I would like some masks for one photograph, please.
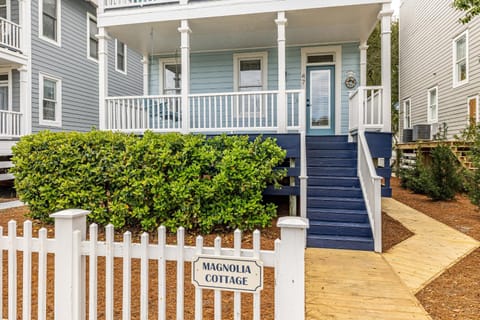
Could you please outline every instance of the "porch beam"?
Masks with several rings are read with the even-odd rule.
[[[359,47],[360,53],[360,86],[367,86],[367,53],[368,47],[367,42],[366,40],[362,40]]]
[[[182,133],[188,133],[189,131],[190,118],[189,115],[189,103],[190,81],[190,36],[191,30],[189,26],[188,20],[182,20],[180,28],[177,29],[181,34],[181,71],[182,75],[181,80],[181,127]]]
[[[383,132],[391,132],[391,17],[393,13],[390,3],[388,3],[383,5],[382,10],[379,14],[379,18],[381,21],[381,81],[383,88],[383,128]]]
[[[279,92],[277,100],[277,117],[278,133],[287,133],[286,100],[286,30],[287,19],[285,17],[285,12],[278,12],[275,22],[277,24],[277,28],[278,56],[278,90]]]
[[[99,28],[97,37],[98,39],[98,57],[99,79],[99,130],[106,130],[106,99],[108,96],[108,40],[109,38],[105,28]]]

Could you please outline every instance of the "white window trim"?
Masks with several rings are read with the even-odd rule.
[[[164,80],[165,76],[164,71],[164,66],[167,64],[181,64],[181,62],[179,58],[178,59],[173,57],[174,58],[160,58],[159,61],[159,92],[162,96],[163,95],[165,94],[164,87]]]
[[[427,90],[427,122],[430,123],[438,123],[439,103],[439,95],[438,86],[434,86],[436,87],[432,87]],[[431,117],[430,106],[431,105],[430,100],[430,93],[434,90],[436,90],[436,96],[437,100],[436,103],[435,118],[433,118]]]
[[[98,63],[98,59],[96,59],[90,56],[90,19],[94,20],[97,24],[97,20],[96,16],[88,12],[87,11],[86,18],[86,27],[87,25],[86,31],[87,49],[87,53],[86,51],[87,56],[87,60],[88,59],[97,63]],[[98,24],[97,27],[98,29]]]
[[[62,127],[62,82],[60,78],[43,73],[39,73],[39,106],[38,110],[39,114],[39,125],[43,126],[58,127]],[[56,89],[57,101],[55,111],[55,117],[56,117],[55,121],[47,120],[43,120],[43,112],[44,80],[45,78],[56,81]]]
[[[452,67],[453,73],[453,88],[455,88],[463,85],[468,83],[469,81],[469,40],[468,29],[463,32],[453,39],[452,44],[452,56],[453,69]],[[462,36],[465,36],[466,46],[466,79],[461,81],[457,81],[457,71],[456,67],[457,63],[457,56],[456,43]]]
[[[13,111],[13,94],[12,69],[4,68],[0,68],[0,74],[3,75],[8,75],[8,84],[7,82],[8,88],[8,111]]]
[[[128,59],[127,55],[128,49],[126,44],[124,43],[123,42],[124,48],[124,70],[122,70],[118,69],[118,43],[119,43],[118,39],[115,39],[115,69],[116,71],[125,75],[127,75],[127,63]]]
[[[233,80],[234,86],[234,91],[237,92],[239,91],[239,86],[240,64],[240,60],[255,59],[261,59],[262,75],[262,91],[267,90],[268,86],[268,52],[264,51],[265,52],[259,52],[239,53],[233,54],[234,78]]]
[[[408,98],[403,101],[403,128],[406,129],[411,129],[411,111],[412,109],[411,98]],[[409,114],[410,124],[409,126],[405,125],[407,124],[407,119],[406,121],[407,116],[406,107],[407,101],[409,105]],[[438,100],[437,103],[438,105]]]
[[[55,45],[61,47],[61,29],[62,31],[61,24],[61,0],[56,0],[57,2],[57,39],[56,41],[44,36],[43,35],[43,1],[39,0],[39,20],[38,18],[39,24],[38,28],[39,32],[39,38],[45,41]]]
[[[472,100],[476,100],[476,117],[475,122],[478,123],[480,119],[479,112],[480,107],[479,106],[480,99],[479,95],[475,95],[477,96],[469,96],[467,99],[467,123],[469,126],[470,122],[470,101]]]

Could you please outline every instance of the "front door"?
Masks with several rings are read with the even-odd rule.
[[[307,81],[306,85],[307,105],[307,135],[335,135],[335,66],[309,66],[307,69]]]

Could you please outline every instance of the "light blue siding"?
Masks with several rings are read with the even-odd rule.
[[[234,51],[193,54],[191,56],[191,93],[214,93],[231,92],[234,90],[233,79],[233,66],[234,62],[233,57],[234,53],[253,52],[268,52],[268,90],[276,90],[278,86],[278,57],[276,48],[270,48],[251,51]],[[342,44],[342,55],[341,59],[342,63],[341,96],[341,132],[345,135],[348,131],[348,97],[350,90],[346,88],[343,83],[349,71],[354,72],[357,79],[359,79],[359,56],[358,43],[352,43],[350,44]],[[301,47],[288,47],[286,50],[286,71],[287,89],[301,89]],[[149,73],[149,89],[150,94],[155,95],[160,93],[159,82],[159,59],[168,57],[150,56]]]

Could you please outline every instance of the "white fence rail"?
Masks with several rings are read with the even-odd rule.
[[[148,130],[163,132],[173,131],[194,132],[213,132],[254,131],[262,132],[278,130],[278,91],[259,91],[255,92],[243,92],[223,93],[189,94],[189,119],[188,128],[182,128],[182,118],[181,95],[117,97],[106,98],[106,130],[119,130],[127,132],[141,132]],[[287,130],[300,130],[300,107],[304,102],[304,90],[287,90],[285,94]]]
[[[55,254],[54,297],[55,319],[85,319],[87,305],[89,319],[94,320],[100,313],[97,307],[98,301],[98,257],[103,257],[105,264],[105,310],[101,310],[107,320],[120,319],[119,303],[114,303],[114,293],[116,286],[114,274],[114,260],[122,259],[122,298],[121,309],[122,319],[130,319],[132,299],[131,273],[133,260],[140,260],[140,319],[148,319],[150,305],[157,305],[158,319],[169,319],[175,316],[166,314],[167,261],[176,261],[176,319],[184,319],[184,288],[190,284],[184,282],[185,262],[190,262],[195,256],[202,255],[217,257],[246,257],[259,259],[265,267],[275,268],[275,319],[304,319],[304,264],[305,230],[308,226],[308,221],[302,218],[288,217],[280,218],[278,224],[281,229],[281,240],[276,240],[274,251],[260,250],[260,234],[257,230],[253,235],[253,249],[241,249],[241,231],[236,231],[234,235],[234,248],[221,248],[221,238],[216,238],[214,247],[203,247],[203,237],[197,237],[195,247],[184,246],[184,232],[182,228],[178,229],[176,245],[167,245],[165,227],[158,228],[158,244],[150,244],[148,234],[142,234],[140,243],[132,243],[130,231],[123,234],[123,242],[114,242],[114,231],[112,226],[107,226],[105,241],[98,241],[98,227],[94,224],[89,227],[90,238],[86,241],[86,217],[88,211],[74,209],[60,212],[52,215],[55,220],[55,239],[47,239],[47,229],[40,229],[38,238],[32,238],[32,222],[24,222],[23,237],[17,237],[16,222],[10,221],[8,227],[8,236],[4,236],[0,227],[0,250],[8,251],[8,319],[17,319],[17,251],[23,252],[22,293],[22,319],[31,319],[34,313],[39,320],[47,318],[47,253]],[[38,305],[37,310],[31,310],[32,300],[32,253],[37,253],[38,284],[36,290]],[[151,273],[149,266],[150,261],[155,261],[158,287],[158,295],[153,301],[149,294],[149,288]],[[227,316],[222,313],[222,291],[215,289],[214,300],[215,319],[221,319]],[[203,291],[198,287],[195,291],[195,319],[202,319],[203,301]],[[241,319],[241,293],[234,292],[234,319]],[[260,293],[254,293],[253,302],[254,319],[261,320],[260,305]],[[0,302],[6,299],[2,295],[4,285],[0,276]],[[3,254],[0,254],[0,272],[3,274]],[[86,273],[87,268],[89,275],[87,304]],[[5,317],[5,313],[0,303],[0,318]],[[90,259],[87,267],[85,257]]]
[[[349,107],[349,125],[350,131],[363,130],[379,130],[383,129],[383,107],[382,98],[383,88],[378,86],[372,87],[360,87],[354,92],[350,94]]]
[[[20,45],[21,45],[20,41],[21,37],[21,28],[19,25],[12,22],[4,18],[0,18],[0,46],[4,46],[20,51],[21,49]]]
[[[382,235],[381,230],[382,226],[381,209],[381,182],[382,178],[376,174],[376,172],[366,138],[364,131],[358,131],[357,135],[358,155],[358,175],[363,193],[374,240],[374,249],[377,253],[382,251]]]
[[[0,110],[0,137],[20,137],[22,134],[22,113],[13,111]]]

